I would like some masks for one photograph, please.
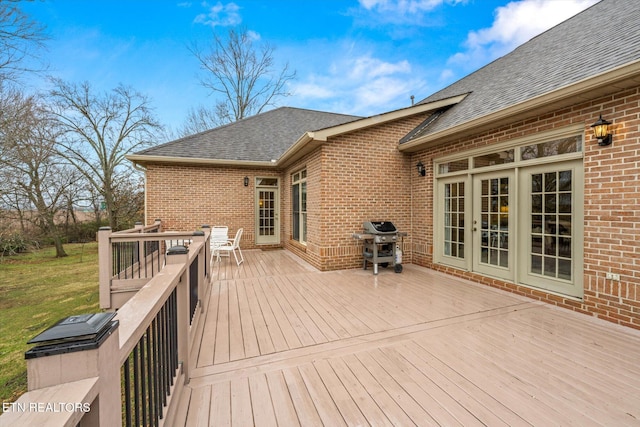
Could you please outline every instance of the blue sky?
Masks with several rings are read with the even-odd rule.
[[[204,45],[211,40],[213,31],[225,35],[230,28],[243,26],[254,34],[258,42],[267,42],[275,47],[274,58],[280,67],[286,63],[298,74],[288,88],[294,95],[277,101],[279,105],[368,116],[410,105],[411,94],[418,101],[510,51],[536,35],[592,5],[597,0],[326,0],[322,1],[302,0],[169,1],[163,0],[43,0],[19,3],[23,11],[46,26],[50,39],[43,54],[50,67],[49,74],[71,82],[89,81],[96,90],[107,91],[123,83],[148,96],[160,122],[175,130],[183,123],[190,107],[215,104],[215,98],[199,84],[199,65],[187,47],[194,42]],[[27,83],[33,88],[45,89],[43,81],[35,78]]]

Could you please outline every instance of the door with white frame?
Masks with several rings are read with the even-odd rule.
[[[485,274],[510,280],[514,278],[514,253],[513,249],[515,236],[515,174],[513,170],[507,170],[473,175],[473,212],[472,231],[473,253],[473,270]]]
[[[518,252],[521,256],[520,282],[566,295],[581,297],[583,293],[583,213],[584,197],[582,189],[583,177],[583,168],[581,160],[544,165],[522,169],[520,175],[520,193],[527,197],[519,203],[520,209],[519,217],[522,229]]]
[[[279,201],[280,197],[279,188],[279,179],[269,177],[261,178],[256,178],[255,197],[255,203],[256,209],[255,214],[256,244],[280,244],[280,223],[279,218],[280,214]]]

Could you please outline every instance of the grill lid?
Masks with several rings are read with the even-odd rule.
[[[388,221],[368,221],[363,223],[363,228],[367,233],[376,234],[396,234],[397,230],[393,223]]]

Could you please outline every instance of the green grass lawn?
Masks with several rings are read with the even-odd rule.
[[[98,281],[97,242],[84,244],[69,244],[64,246],[69,257],[55,259],[55,248],[47,248],[31,253],[1,258],[0,263],[0,402],[14,401],[27,390],[26,364],[23,353],[31,347],[26,342],[61,319],[76,314],[99,312]]]

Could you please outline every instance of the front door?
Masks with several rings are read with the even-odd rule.
[[[515,209],[514,196],[514,171],[502,171],[490,173],[474,175],[473,238],[473,270],[489,275],[509,279],[513,278],[514,264],[513,249],[515,220],[514,213]]]
[[[280,244],[279,208],[279,182],[277,178],[256,178],[256,244]]]

